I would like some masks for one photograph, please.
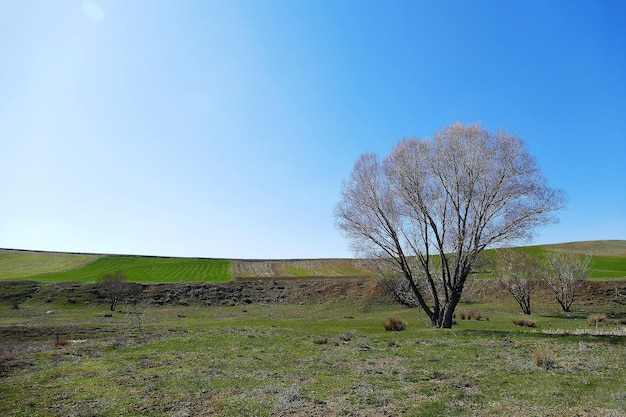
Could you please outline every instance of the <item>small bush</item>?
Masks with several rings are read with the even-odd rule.
[[[465,312],[460,312],[459,315],[461,320],[465,320],[466,318]]]
[[[551,369],[555,367],[556,363],[554,359],[550,353],[546,351],[541,349],[537,349],[534,353],[534,360],[536,365],[545,369]]]
[[[328,338],[326,337],[321,337],[319,338],[314,340],[313,343],[320,345],[329,343],[328,342]]]
[[[472,319],[478,321],[482,318],[481,313],[477,311],[471,311],[469,314],[470,319]]]
[[[54,346],[57,347],[66,346],[70,343],[68,339],[64,338],[57,338],[54,343]]]
[[[598,324],[599,323],[604,322],[607,320],[606,315],[602,314],[594,314],[590,316],[589,316],[587,320],[589,326],[593,326]]]
[[[347,342],[351,341],[351,336],[348,334],[343,334],[338,337],[340,341]]]
[[[384,326],[385,330],[390,331],[401,331],[405,330],[406,326],[404,322],[402,320],[395,318],[389,318],[384,324]]]
[[[536,324],[535,321],[527,319],[514,319],[512,321],[514,325],[522,327],[535,327]]]

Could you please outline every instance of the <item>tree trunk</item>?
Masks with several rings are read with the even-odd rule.
[[[446,328],[448,329],[452,327],[453,317],[456,307],[460,300],[460,294],[453,292],[448,300],[444,305],[442,309],[434,311],[430,318],[433,327],[438,328]]]

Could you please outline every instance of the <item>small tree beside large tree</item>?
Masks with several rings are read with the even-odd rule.
[[[559,304],[564,312],[569,312],[573,303],[578,295],[580,289],[587,280],[588,273],[591,256],[586,254],[570,253],[563,253],[555,252],[547,255],[547,272],[544,279],[552,291],[556,300]]]
[[[371,153],[364,154],[356,161],[349,180],[344,184],[336,211],[338,226],[348,238],[355,254],[368,258],[381,258],[391,262],[395,271],[405,278],[419,305],[427,315],[434,327],[451,328],[454,311],[460,300],[466,280],[483,249],[529,240],[535,228],[555,222],[552,212],[563,207],[563,195],[548,186],[533,157],[528,153],[522,140],[503,131],[490,133],[479,125],[463,125],[457,122],[436,133],[432,139],[402,139],[384,160]]]
[[[544,277],[546,273],[545,269],[538,258],[531,256],[524,251],[519,249],[508,248],[497,250],[497,262],[496,272],[498,276],[498,282],[501,288],[505,289],[516,301],[524,314],[531,315],[531,299],[532,293],[535,288]]]

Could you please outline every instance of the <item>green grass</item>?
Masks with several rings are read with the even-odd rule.
[[[0,278],[5,280],[18,278],[53,282],[72,281],[94,282],[106,274],[121,271],[127,276],[130,281],[147,283],[164,282],[223,282],[232,280],[232,262],[227,260],[180,258],[136,257],[57,254],[43,253],[41,259],[37,256],[31,257],[12,251],[0,251],[0,261],[4,260],[3,266],[0,270]],[[39,261],[35,265],[33,259]]]
[[[626,257],[595,256],[593,256],[590,265],[590,278],[622,278],[626,277]]]
[[[0,332],[9,328],[42,329],[38,335],[16,338],[3,345],[0,416],[65,416],[69,415],[132,416],[213,415],[217,416],[330,415],[480,416],[531,415],[554,416],[582,414],[598,416],[623,415],[626,411],[626,337],[542,333],[549,329],[588,329],[586,319],[563,316],[546,311],[531,317],[539,323],[536,329],[516,329],[510,320],[520,315],[497,304],[461,305],[460,309],[479,309],[491,320],[461,321],[451,330],[425,329],[416,310],[403,309],[391,304],[367,304],[352,300],[322,304],[249,305],[244,307],[145,307],[144,331],[140,333],[128,316],[118,313],[105,318],[106,306],[63,308],[30,300],[23,303],[17,311],[0,304]],[[382,324],[391,315],[409,323],[405,332],[384,332]],[[548,352],[555,366],[547,368],[535,364],[535,351]],[[64,337],[81,342],[55,348],[52,344],[56,330]],[[49,308],[56,309],[54,314],[44,314]]]

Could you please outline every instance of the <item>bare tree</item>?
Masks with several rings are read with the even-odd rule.
[[[522,250],[516,249],[501,249],[497,251],[497,266],[498,282],[501,287],[511,294],[520,307],[523,313],[527,315],[531,315],[531,296],[534,289],[545,275],[545,270],[542,266],[540,260],[536,257],[530,256]]]
[[[564,312],[569,312],[572,304],[577,296],[579,290],[586,281],[590,262],[592,256],[575,253],[566,253],[554,252],[547,255],[547,262],[549,270],[545,277],[546,282],[552,291],[557,301]]]
[[[105,275],[98,280],[105,294],[110,302],[110,311],[115,311],[115,308],[120,299],[121,299],[127,295],[129,288],[129,284],[126,275],[119,271],[115,273]]]
[[[528,240],[535,228],[554,222],[552,213],[564,205],[561,192],[548,187],[533,158],[527,152],[521,139],[501,131],[492,134],[477,125],[464,125],[456,123],[436,133],[433,139],[403,139],[382,162],[376,154],[364,154],[355,163],[350,179],[344,184],[336,213],[339,227],[348,238],[355,254],[365,257],[377,257],[392,260],[397,271],[405,277],[421,308],[425,311],[434,327],[451,328],[453,313],[461,297],[465,282],[482,251],[487,247]],[[420,289],[419,281],[424,281],[426,290]]]

